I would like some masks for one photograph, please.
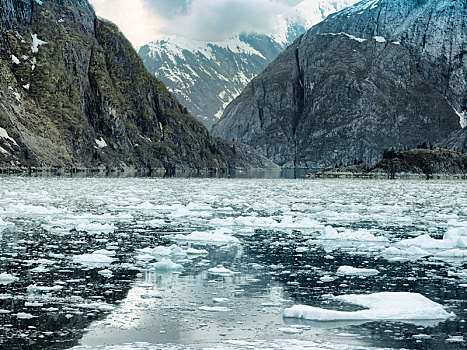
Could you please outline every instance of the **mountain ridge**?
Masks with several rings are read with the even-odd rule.
[[[245,87],[249,81],[262,71],[281,52],[312,25],[322,20],[328,15],[338,10],[357,2],[357,0],[348,0],[334,1],[324,0],[318,1],[306,0],[294,8],[289,12],[278,17],[277,31],[268,35],[251,33],[244,33],[236,35],[222,42],[205,42],[193,40],[177,36],[170,36],[150,43],[141,47],[139,53],[149,71],[163,81],[189,111],[209,128],[220,118],[225,108]]]
[[[406,40],[402,29],[397,36],[388,34],[399,29],[400,13],[414,8],[413,2],[402,0],[389,0],[381,3],[395,9],[390,22],[381,17],[381,24],[377,19],[380,12],[378,0],[366,0],[329,17],[299,38],[246,87],[243,93],[228,106],[222,118],[212,129],[215,135],[235,139],[251,145],[280,165],[287,167],[324,167],[342,162],[349,164],[357,157],[372,165],[377,161],[385,148],[392,147],[398,148],[413,147],[423,142],[439,145],[461,130],[462,112],[453,107],[456,103],[463,107],[462,100],[467,94],[457,93],[465,90],[465,57],[452,74],[448,66],[437,60],[416,53],[427,49],[435,52],[438,45],[448,46],[450,34],[457,37],[453,42],[465,47],[465,34],[445,24],[454,21],[466,23],[466,11],[448,13],[436,6],[444,1],[429,0],[419,4],[420,24],[416,15],[405,18]],[[439,24],[432,29],[428,27],[427,33],[436,33],[428,39],[420,30],[425,22],[424,13],[431,10]],[[462,1],[452,1],[453,6],[463,6]],[[416,49],[421,43],[427,47],[422,50]]]

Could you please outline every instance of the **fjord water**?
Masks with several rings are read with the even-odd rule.
[[[252,349],[349,349],[367,347],[423,349],[464,349],[466,345],[467,289],[467,250],[462,246],[467,229],[467,186],[463,181],[427,181],[260,179],[41,178],[5,177],[0,179],[0,342],[2,349],[47,349],[76,347],[80,349]],[[416,320],[339,320],[323,322],[282,318],[283,310],[299,303],[326,309],[353,311],[363,308],[336,301],[331,295],[366,294],[381,292],[416,292],[439,304],[452,315],[446,319]],[[337,271],[342,266],[377,270],[378,274],[342,274]],[[455,248],[444,238],[456,237]],[[429,235],[437,241],[429,241],[424,235]]]

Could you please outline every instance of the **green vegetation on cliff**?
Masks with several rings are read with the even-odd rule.
[[[230,148],[210,135],[205,127],[188,114],[162,83],[148,73],[133,47],[114,24],[96,17],[87,0],[44,0],[41,4],[33,0],[0,0],[1,28],[0,43],[0,126],[7,136],[0,134],[0,167],[22,166],[71,167],[131,167],[138,168],[225,169],[229,167],[261,165],[268,168],[274,165],[254,152],[240,154],[229,159]]]

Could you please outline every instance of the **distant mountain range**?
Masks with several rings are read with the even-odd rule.
[[[298,39],[249,84],[243,92],[227,107],[221,120],[211,129],[214,135],[237,140],[252,146],[281,166],[310,168],[331,166],[337,163],[351,164],[355,158],[374,165],[386,148],[412,148],[423,142],[466,150],[467,103],[467,8],[465,0],[365,0],[327,18]]]
[[[170,36],[150,43],[140,48],[139,53],[147,69],[164,83],[169,89],[189,111],[209,128],[218,121],[227,105],[244,89],[248,82],[265,69],[283,50],[308,29],[331,14],[357,2],[357,0],[305,0],[286,14],[278,18],[278,31],[269,35],[250,33],[242,33],[222,42],[210,42],[198,41],[178,36]]]

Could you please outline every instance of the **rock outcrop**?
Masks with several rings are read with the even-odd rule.
[[[229,158],[230,147],[210,135],[205,127],[191,116],[178,102],[161,82],[149,74],[132,46],[114,24],[97,18],[87,0],[0,0],[0,167],[24,166],[47,167],[101,167],[166,168],[198,169],[203,168],[224,169],[237,166],[239,161],[246,166],[253,163],[274,166],[262,157],[255,157],[253,151],[248,154],[255,159]]]
[[[360,177],[369,178],[373,177],[402,178],[452,178],[467,179],[467,154],[451,150],[439,148],[427,149],[419,148],[401,152],[389,151],[384,153],[387,155],[373,166],[369,166],[364,164],[356,164],[349,166],[338,166],[326,169],[321,173],[309,176],[312,177]]]
[[[375,165],[385,148],[412,148],[423,142],[439,145],[460,132],[465,123],[467,88],[466,62],[467,43],[466,36],[467,12],[465,0],[428,0],[420,1],[398,0],[364,0],[356,5],[329,17],[298,39],[263,72],[249,84],[242,94],[228,106],[221,120],[212,130],[215,135],[235,139],[253,146],[278,164],[288,167],[324,167],[341,162],[348,164],[356,158]]]

